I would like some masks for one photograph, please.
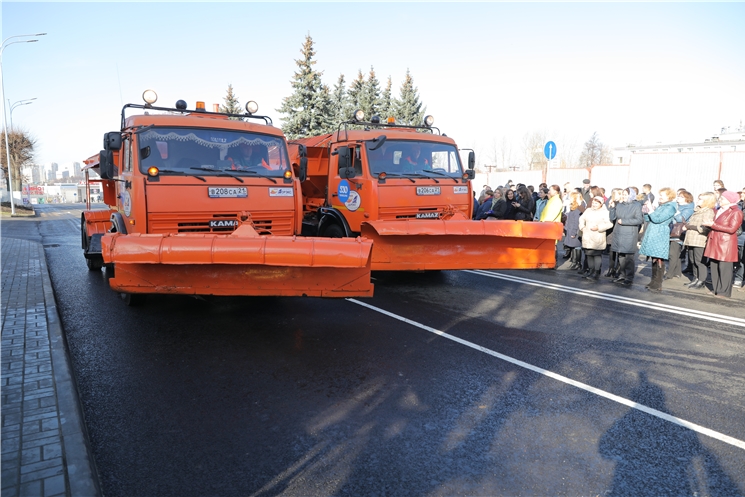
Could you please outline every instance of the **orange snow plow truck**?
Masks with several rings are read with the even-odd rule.
[[[147,90],[143,95],[146,105],[127,104],[122,109],[121,130],[104,134],[104,150],[86,161],[86,178],[91,169],[99,174],[102,187],[105,210],[93,210],[89,203],[81,218],[82,245],[89,269],[111,271],[110,285],[129,305],[147,293],[238,296],[312,296],[333,297],[372,296],[371,272],[371,241],[362,238],[336,239],[294,236],[300,229],[302,210],[301,189],[291,167],[285,137],[267,116],[259,116],[254,101],[246,105],[247,114],[207,113],[199,101],[196,110],[187,110],[183,99],[173,108],[154,107],[155,93]],[[126,116],[129,109],[142,109],[139,115]]]
[[[336,133],[290,141],[290,152],[294,163],[300,164],[300,159],[307,155],[307,169],[298,168],[304,199],[303,235],[332,237],[363,237],[372,240],[372,270],[526,269],[555,267],[555,242],[562,237],[563,224],[496,220],[472,220],[473,196],[471,182],[475,160],[473,150],[468,154],[468,168],[464,170],[456,143],[432,126],[433,119],[428,115],[423,126],[401,126],[389,120],[383,124],[376,115],[368,122],[362,122],[364,116],[358,111],[353,119],[342,124]]]

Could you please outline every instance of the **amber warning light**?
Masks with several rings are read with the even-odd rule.
[[[159,170],[157,167],[153,166],[152,166],[148,168],[147,172],[149,176],[154,177],[158,175],[159,174]]]

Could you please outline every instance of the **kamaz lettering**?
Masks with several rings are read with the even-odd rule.
[[[209,223],[210,228],[228,227],[232,227],[234,228],[238,226],[238,221],[236,220],[211,220]]]

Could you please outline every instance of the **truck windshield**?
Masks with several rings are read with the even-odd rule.
[[[453,145],[426,141],[394,140],[388,139],[378,150],[370,150],[368,143],[367,154],[371,174],[376,175],[382,172],[400,174],[405,176],[409,174],[448,176],[459,177],[463,174],[457,148]]]
[[[282,138],[263,134],[212,129],[184,128],[157,128],[150,128],[138,135],[140,171],[146,173],[148,168],[154,166],[164,170],[164,175],[170,171],[182,174],[195,174],[195,169],[200,169],[199,175],[208,175],[214,170],[215,174],[227,171],[253,171],[261,176],[280,177],[289,167],[286,145]]]

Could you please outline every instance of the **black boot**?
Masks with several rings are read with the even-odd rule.
[[[568,270],[578,270],[580,267],[579,258],[580,254],[578,250],[576,249],[571,249],[571,265]]]
[[[662,280],[664,272],[664,267],[660,266],[657,262],[653,260],[652,267],[652,278],[650,283],[648,287],[648,290],[656,292],[661,292],[662,288]]]
[[[563,258],[566,259],[570,257],[572,250],[571,248],[567,247],[565,247],[564,250]]]

